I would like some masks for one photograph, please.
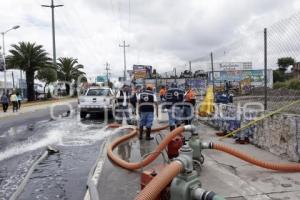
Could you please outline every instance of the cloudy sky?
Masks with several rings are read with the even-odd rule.
[[[125,40],[130,46],[127,50],[127,64],[128,68],[134,64],[141,64],[152,65],[160,72],[171,71],[174,66],[181,66],[180,70],[184,70],[184,65],[190,60],[196,60],[204,55],[208,55],[210,51],[225,46],[231,42],[262,30],[274,23],[295,13],[300,11],[300,0],[190,0],[153,0],[149,1],[143,0],[55,0],[55,4],[64,4],[64,7],[56,8],[56,29],[57,57],[68,56],[77,58],[85,66],[85,70],[89,76],[104,73],[104,63],[109,62],[111,66],[113,76],[121,76],[123,68],[123,50],[118,46]],[[20,29],[9,32],[6,37],[6,46],[19,41],[29,41],[44,45],[47,51],[52,55],[51,20],[51,13],[49,8],[42,8],[40,4],[49,4],[51,0],[2,0],[0,4],[0,33],[15,25],[21,25]]]

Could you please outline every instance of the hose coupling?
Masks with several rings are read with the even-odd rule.
[[[213,142],[202,142],[200,143],[201,149],[213,149]]]
[[[192,191],[192,198],[196,200],[225,200],[224,198],[219,196],[215,193],[211,191],[207,191],[202,188],[197,188]]]
[[[193,134],[197,133],[196,132],[196,126],[192,125],[185,125],[184,128],[184,130],[192,133]]]

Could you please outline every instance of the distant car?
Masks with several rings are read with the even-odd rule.
[[[115,101],[114,93],[113,92],[110,88],[106,87],[101,87],[103,88],[89,88],[84,95],[79,97],[78,101],[80,113],[80,118],[85,118],[87,114],[96,113],[103,113],[107,111],[109,115],[110,114],[114,113],[113,112]]]

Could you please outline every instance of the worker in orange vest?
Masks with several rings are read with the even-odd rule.
[[[183,116],[185,119],[185,124],[187,125],[191,124],[191,122],[194,116],[194,113],[191,111],[195,110],[193,109],[196,104],[196,94],[191,87],[189,87],[186,92],[184,96],[184,100],[185,104],[183,108]]]
[[[160,98],[160,99],[162,102],[165,101],[166,90],[165,86],[162,86],[159,92]]]

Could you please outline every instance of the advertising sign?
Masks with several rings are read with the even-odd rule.
[[[243,80],[248,79],[251,81],[251,85],[254,86],[263,86],[264,84],[264,71],[263,69],[261,70],[243,70],[223,71],[218,71],[214,72],[214,82],[217,83],[224,83],[225,81],[238,82],[242,81]],[[267,73],[268,83],[268,87],[272,87],[273,83],[273,75],[272,70],[268,70]],[[209,72],[209,82],[211,85],[212,81],[212,72]]]
[[[135,79],[142,79],[149,78],[150,75],[152,71],[152,66],[146,65],[133,65],[133,74]]]
[[[100,75],[96,77],[96,82],[99,82],[97,83],[102,82],[107,82],[107,76],[101,75]]]
[[[223,63],[218,63],[216,64],[217,68],[217,70],[223,71],[240,70],[251,70],[252,68],[252,62],[221,62]],[[219,70],[218,68],[219,66]]]

